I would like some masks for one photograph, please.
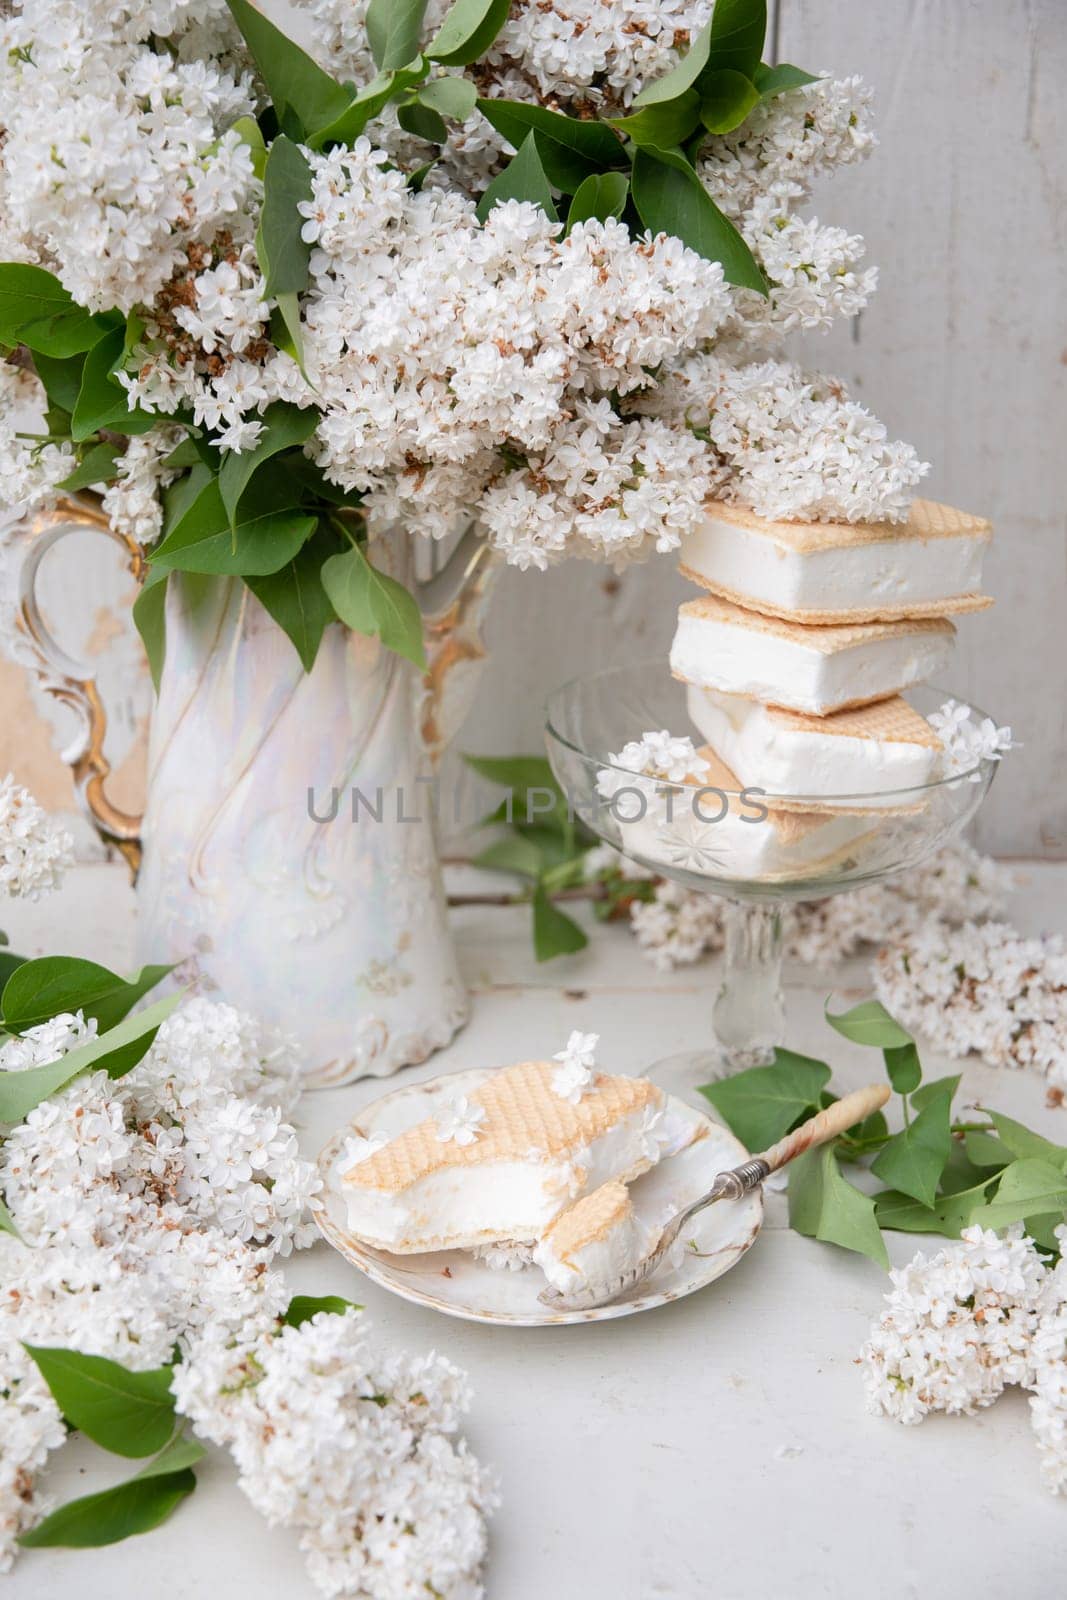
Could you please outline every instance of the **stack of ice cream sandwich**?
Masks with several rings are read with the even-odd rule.
[[[758,788],[770,796],[772,825],[806,797],[812,815],[831,808],[840,819],[892,807],[893,798],[931,781],[941,747],[933,728],[901,694],[940,672],[950,657],[955,638],[954,616],[991,605],[981,590],[981,567],[992,532],[987,521],[944,505],[920,500],[913,502],[906,524],[773,523],[737,506],[715,502],[681,550],[681,571],[705,592],[681,606],[670,658],[672,674],[687,684],[690,716],[719,772],[725,766],[738,789]],[[806,855],[821,847],[809,828]]]

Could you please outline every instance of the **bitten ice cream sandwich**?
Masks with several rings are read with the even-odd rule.
[[[931,780],[942,744],[927,721],[899,696],[869,706],[816,717],[768,706],[750,698],[689,686],[688,711],[693,724],[744,784],[759,788],[772,795],[815,797],[870,797],[886,794],[885,804],[893,805],[892,793],[920,786]]]
[[[803,625],[748,610],[711,595],[682,604],[669,662],[675,677],[697,686],[748,696],[769,704],[818,716],[885,698],[935,675],[948,660],[956,632],[951,622],[943,618],[814,626]]]
[[[931,617],[982,609],[993,602],[980,592],[983,559],[991,538],[991,525],[982,518],[931,501],[915,500],[906,523],[806,523],[766,521],[742,506],[710,502],[703,523],[684,540],[679,557],[682,574],[710,591],[745,606],[790,619],[809,623]]]
[[[471,1247],[500,1240],[533,1242],[571,1201],[611,1180],[630,1181],[671,1151],[672,1131],[663,1115],[664,1092],[646,1079],[596,1074],[588,1090],[572,1103],[554,1088],[560,1065],[551,1061],[532,1061],[493,1073],[463,1106],[472,1119],[472,1135],[466,1143],[448,1135],[449,1107],[407,1130],[345,1171],[341,1180],[351,1232],[364,1241],[397,1253]]]
[[[653,1249],[661,1231],[636,1216],[627,1186],[614,1180],[576,1202],[552,1221],[533,1251],[533,1260],[542,1269],[550,1285],[564,1294],[585,1287],[608,1289],[621,1275],[636,1266]]]

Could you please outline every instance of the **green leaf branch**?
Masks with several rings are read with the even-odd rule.
[[[481,827],[502,830],[474,859],[473,865],[527,880],[521,891],[492,896],[473,894],[450,895],[450,904],[530,904],[532,941],[538,962],[582,950],[589,938],[578,922],[560,907],[567,902],[589,902],[598,921],[625,915],[634,899],[650,899],[654,887],[650,881],[627,879],[617,867],[602,871],[589,879],[585,859],[598,840],[572,812],[546,758],[535,755],[492,757],[466,755],[463,760],[480,776],[508,791],[504,800],[482,819]]]
[[[900,1104],[902,1128],[892,1133],[881,1112],[793,1163],[789,1170],[789,1217],[797,1232],[862,1253],[888,1267],[883,1231],[957,1235],[972,1224],[997,1229],[1019,1220],[1043,1250],[1059,1252],[1054,1229],[1067,1218],[1067,1150],[999,1112],[979,1107],[977,1117],[953,1118],[952,1105],[960,1083],[959,1075],[924,1081],[915,1039],[875,1000],[825,1017],[838,1034],[856,1044],[881,1050],[887,1076]],[[750,1150],[764,1149],[836,1098],[829,1087],[832,1072],[828,1063],[778,1048],[772,1065],[750,1069],[705,1086],[701,1091],[722,1119]],[[843,1165],[868,1173],[886,1187],[861,1187],[843,1174]]]

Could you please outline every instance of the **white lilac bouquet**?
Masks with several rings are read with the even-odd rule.
[[[168,969],[151,966],[128,982],[93,961],[48,956],[29,961],[1,948],[0,970],[0,1571],[7,1570],[21,1547],[101,1545],[157,1527],[193,1492],[204,1439],[230,1449],[247,1497],[269,1521],[297,1529],[310,1574],[321,1593],[373,1600],[475,1600],[486,1553],[486,1517],[496,1500],[493,1479],[454,1435],[471,1398],[464,1375],[444,1358],[373,1351],[359,1309],[335,1297],[290,1296],[279,1263],[318,1236],[308,1210],[322,1184],[314,1166],[301,1158],[290,1118],[299,1092],[300,1068],[291,1043],[226,1005],[176,996],[133,1010]],[[26,792],[7,778],[0,786],[0,893],[27,896],[54,887],[71,845]],[[125,1481],[53,1507],[44,1468],[71,1428],[134,1465]]]
[[[858,313],[876,285],[860,239],[803,212],[814,182],[872,149],[868,93],[861,83],[763,63],[765,0],[298,0],[300,45],[246,0],[14,0],[0,21],[0,494],[12,505],[44,506],[61,493],[96,492],[116,530],[148,549],[148,580],[137,615],[154,660],[162,647],[162,589],[172,571],[235,575],[247,583],[311,665],[325,625],[336,618],[421,662],[421,631],[413,600],[387,573],[378,541],[391,528],[434,539],[470,523],[514,565],[540,567],[572,553],[620,562],[676,547],[710,495],[741,500],[770,517],[898,520],[925,467],[835,381],[783,360],[783,337]]]
[[[1067,1492],[1067,1263],[1041,1254],[1017,1223],[1002,1236],[979,1226],[964,1229],[960,1238],[931,1255],[919,1252],[906,1266],[891,1273],[893,1286],[859,1356],[869,1410],[907,1424],[917,1424],[932,1412],[970,1414],[993,1403],[1007,1386],[1020,1385],[1030,1390],[1031,1421],[1039,1452],[1042,1480],[1053,1493]],[[1060,1226],[1054,1240],[1061,1250],[1066,1230]]]

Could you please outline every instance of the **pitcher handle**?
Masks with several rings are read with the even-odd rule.
[[[41,562],[49,550],[69,534],[87,527],[110,537],[125,551],[132,575],[140,580],[146,563],[138,543],[117,533],[101,510],[81,498],[65,498],[49,509],[32,515],[26,524],[25,548],[17,578],[17,627],[29,645],[29,663],[44,691],[76,712],[80,725],[74,738],[60,756],[71,769],[77,794],[104,842],[114,845],[126,860],[135,878],[140,863],[142,817],[124,812],[108,800],[106,785],[111,769],[103,749],[107,723],[106,713],[95,678],[84,664],[67,655],[46,626],[37,602],[36,585]]]
[[[420,713],[421,740],[434,768],[469,712],[478,682],[477,664],[485,659],[486,651],[481,632],[491,593],[501,562],[475,524],[467,529],[439,573],[416,586],[416,595],[423,617],[427,662]]]

